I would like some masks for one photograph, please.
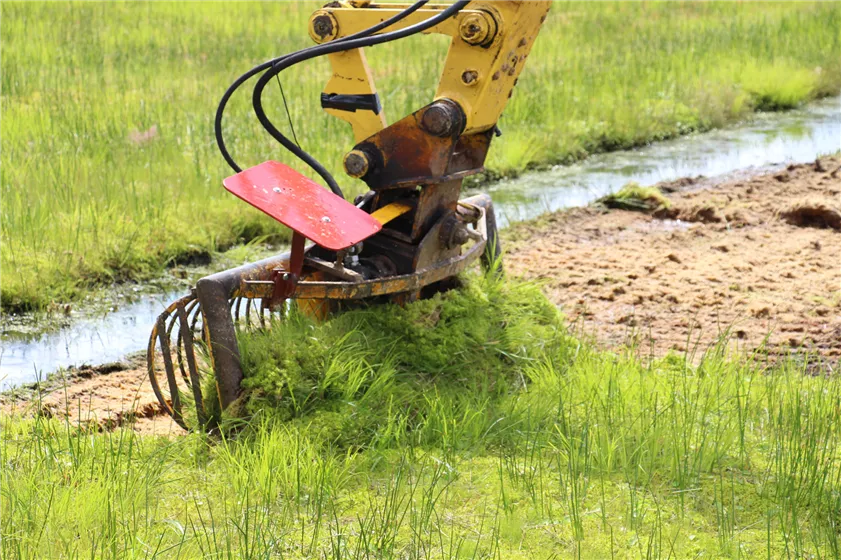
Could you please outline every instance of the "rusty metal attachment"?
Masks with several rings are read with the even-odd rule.
[[[262,87],[292,60],[327,55],[334,72],[321,96],[323,110],[350,123],[357,143],[342,159],[346,175],[362,181],[369,190],[351,205],[327,170],[273,127],[257,101],[253,107],[262,125],[287,148],[323,176],[330,190],[282,163],[271,161],[241,171],[223,145],[220,115],[229,94],[223,98],[216,120],[217,143],[236,174],[222,181],[228,191],[293,230],[290,250],[274,257],[201,278],[191,293],[168,306],[152,329],[147,354],[149,379],[162,408],[186,429],[214,430],[223,412],[237,405],[244,375],[237,336],[244,331],[269,328],[292,313],[303,313],[318,320],[360,304],[387,303],[402,305],[451,286],[448,281],[479,261],[486,270],[499,265],[500,245],[492,201],[485,193],[460,200],[463,179],[484,170],[484,162],[501,114],[550,4],[544,1],[455,2],[452,6],[376,4],[362,0],[339,0],[313,13],[308,31],[318,46],[265,64],[253,98],[258,101]],[[384,42],[394,30],[449,34],[451,44],[438,92],[429,104],[387,126],[361,47]]]
[[[291,269],[292,251],[202,278],[191,293],[171,304],[158,318],[151,334],[147,351],[147,364],[150,381],[161,406],[184,429],[209,430],[215,428],[219,412],[233,404],[240,395],[243,376],[237,339],[239,331],[270,328],[273,321],[282,320],[289,312],[301,312],[320,318],[326,304],[376,298],[385,302],[417,297],[425,289],[461,273],[479,260],[486,269],[497,262],[500,249],[493,206],[489,195],[481,194],[459,201],[456,212],[442,218],[420,245],[454,253],[448,258],[431,262],[409,273],[399,274],[397,266],[385,255],[362,250],[357,258],[360,266],[344,269],[351,274],[343,278],[319,257],[320,248],[314,244],[305,248],[301,279],[287,277],[293,288],[282,300],[293,305],[277,305],[275,292],[279,277]],[[352,268],[363,271],[358,276]],[[468,249],[459,252],[468,243]]]

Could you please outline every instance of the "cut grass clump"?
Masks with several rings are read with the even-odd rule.
[[[665,197],[658,187],[654,186],[644,187],[634,182],[629,182],[618,191],[600,198],[595,203],[613,209],[618,209],[647,212],[652,212],[663,209],[668,209],[671,205],[670,201]]]
[[[448,429],[442,418],[442,407],[447,408],[446,416],[469,417],[477,413],[484,419],[493,418],[494,402],[524,385],[523,365],[544,358],[549,347],[560,345],[565,333],[555,308],[534,285],[514,282],[504,283],[492,277],[470,277],[461,288],[401,307],[393,304],[348,311],[323,323],[315,323],[299,313],[265,331],[240,336],[244,375],[244,404],[247,414],[266,414],[284,421],[294,420],[324,433],[330,443],[353,447],[409,438],[416,444],[441,445]],[[474,443],[486,426],[478,417],[467,439]]]

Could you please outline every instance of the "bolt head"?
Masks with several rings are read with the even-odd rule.
[[[463,18],[459,28],[459,33],[462,40],[471,45],[481,45],[491,39],[491,27],[486,17],[482,14],[470,14]]]
[[[347,174],[356,178],[360,178],[366,175],[369,171],[370,163],[367,154],[360,150],[352,150],[344,156],[344,167]]]
[[[468,69],[463,72],[461,76],[461,80],[465,85],[472,86],[476,84],[478,80],[479,76],[478,71],[472,69]]]
[[[424,129],[432,135],[442,137],[450,135],[453,131],[455,124],[456,116],[452,108],[445,104],[441,103],[435,103],[428,108],[423,114],[421,123]]]

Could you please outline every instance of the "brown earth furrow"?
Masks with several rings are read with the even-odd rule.
[[[593,206],[552,213],[533,222],[515,225],[508,232],[506,267],[516,275],[543,281],[546,293],[581,330],[614,347],[634,342],[660,356],[670,350],[682,351],[706,347],[725,331],[739,347],[750,351],[764,345],[774,353],[811,352],[835,364],[841,354],[841,233],[837,218],[841,203],[841,179],[825,170],[838,168],[838,158],[826,158],[814,164],[792,165],[783,171],[719,184],[683,180],[661,186],[672,205],[651,214]]]

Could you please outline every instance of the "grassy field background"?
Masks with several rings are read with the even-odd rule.
[[[838,558],[841,553],[841,377],[817,375],[796,359],[771,363],[759,352],[731,361],[718,346],[701,357],[672,355],[644,363],[627,354],[604,352],[569,334],[557,310],[535,286],[473,277],[464,289],[406,306],[353,311],[318,326],[298,319],[241,340],[251,422],[232,437],[219,439],[195,434],[174,439],[140,436],[127,429],[103,433],[48,418],[0,417],[0,556],[7,559],[76,558],[402,558],[535,558]]]
[[[164,265],[265,236],[278,240],[286,235],[283,229],[223,192],[220,181],[229,173],[212,140],[212,119],[219,97],[234,78],[258,62],[309,45],[306,22],[316,3],[2,2],[1,153],[0,158],[2,306],[5,310],[35,309],[80,296],[89,286],[159,274]],[[784,109],[841,89],[841,5],[834,3],[704,3],[556,2],[500,125],[504,134],[495,144],[489,160],[491,175],[515,173],[531,165],[569,161],[600,151],[626,147],[725,124],[758,109]],[[394,120],[429,101],[445,54],[446,40],[440,37],[418,37],[372,49],[369,56],[389,120]],[[321,112],[317,95],[329,75],[326,61],[314,61],[283,75],[301,144],[338,173],[342,154],[352,145],[349,129]],[[248,166],[272,157],[295,163],[260,130],[250,111],[250,90],[233,101],[225,126],[234,158]],[[271,90],[269,109],[280,125],[285,126],[278,91]],[[361,184],[346,178],[341,181],[348,192],[361,190]]]

